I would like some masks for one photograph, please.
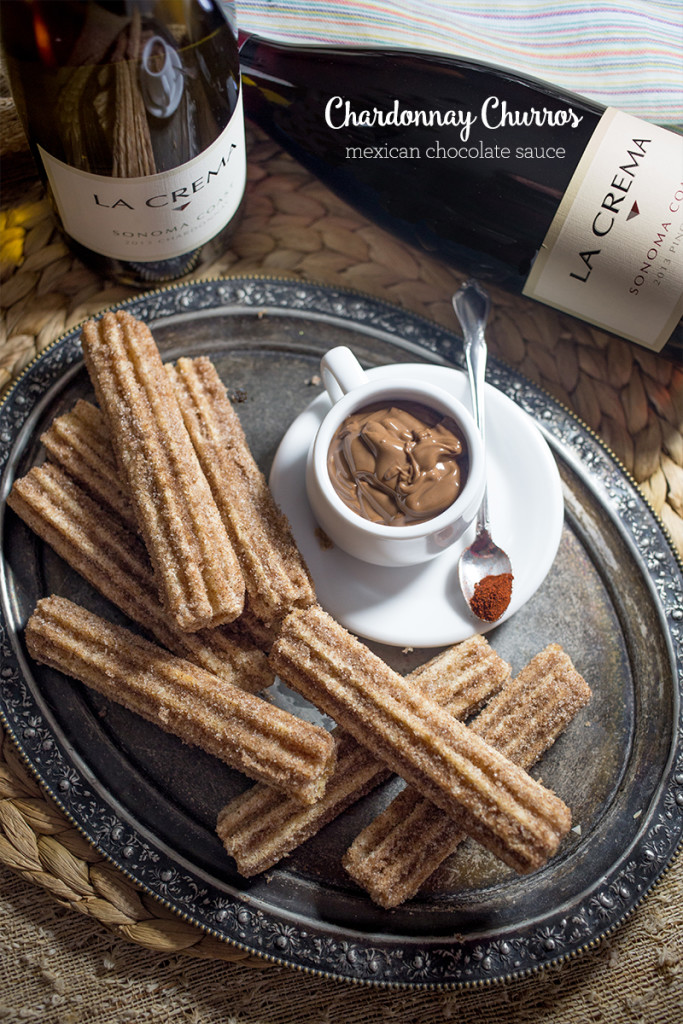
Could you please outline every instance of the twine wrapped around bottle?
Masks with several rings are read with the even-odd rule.
[[[122,51],[121,59],[113,64],[115,75],[115,115],[113,137],[113,159],[112,176],[117,177],[138,177],[155,174],[157,170],[150,136],[148,119],[138,79],[138,62],[142,53],[141,22],[140,11],[136,6],[132,13],[129,29],[122,33],[121,45]]]
[[[137,177],[156,173],[157,169],[150,135],[148,119],[139,83],[138,67],[144,44],[140,10],[136,7],[122,29],[119,18],[103,14],[79,46],[88,45],[87,52],[77,47],[75,54],[76,63],[60,69],[57,79],[59,91],[58,115],[60,135],[66,158],[72,166],[88,170],[89,165],[84,138],[89,135],[89,144],[94,146],[98,119],[105,134],[111,137],[111,174],[115,177]],[[8,115],[11,120],[15,114],[8,103]],[[104,130],[111,125],[110,133]]]

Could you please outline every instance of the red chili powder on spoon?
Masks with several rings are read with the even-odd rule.
[[[508,606],[511,598],[513,576],[510,572],[496,575],[488,575],[475,584],[473,595],[470,602],[470,606],[475,615],[482,620],[491,622],[495,621],[504,613]]]

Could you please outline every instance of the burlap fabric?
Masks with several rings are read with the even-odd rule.
[[[69,1024],[148,1022],[211,1024],[365,1024],[370,1021],[420,1022],[581,1022],[674,1024],[683,1003],[683,868],[680,857],[647,899],[614,934],[578,958],[534,976],[485,989],[448,992],[403,992],[359,988],[285,970],[253,959],[172,916],[101,859],[43,794],[6,737],[0,760],[0,1020]],[[494,292],[494,313],[490,331],[492,351],[557,396],[615,451],[664,522],[679,553],[683,555],[683,369],[523,300]],[[256,273],[296,277],[358,288],[456,328],[450,298],[462,276],[401,244],[354,213],[261,134],[250,132],[248,192],[244,217],[231,250],[215,265],[202,267],[195,276]],[[0,386],[6,387],[45,346],[82,318],[132,294],[97,277],[69,255],[59,236],[8,104],[4,111],[1,275]]]

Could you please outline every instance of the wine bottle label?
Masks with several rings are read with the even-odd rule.
[[[655,351],[661,351],[683,314],[683,137],[611,108],[604,113],[576,169],[526,281],[523,294]]]
[[[57,209],[66,233],[83,246],[107,257],[129,262],[155,262],[183,255],[209,242],[233,217],[242,199],[246,180],[246,149],[241,89],[237,105],[227,126],[213,144],[193,159],[168,171],[147,176],[126,178],[97,175],[69,166],[38,147],[47,175]]]

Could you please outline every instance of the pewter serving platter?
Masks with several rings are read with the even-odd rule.
[[[391,912],[378,909],[344,874],[339,859],[351,840],[396,791],[396,781],[364,799],[262,878],[243,880],[213,832],[218,809],[249,784],[241,776],[68,679],[29,661],[22,630],[38,598],[59,592],[117,621],[126,621],[26,529],[4,503],[13,480],[43,458],[39,437],[52,418],[92,391],[81,361],[77,329],[60,339],[29,367],[0,406],[1,527],[0,708],[8,730],[47,791],[97,849],[156,898],[208,932],[280,964],[342,980],[380,985],[446,987],[483,984],[533,971],[581,952],[613,929],[632,911],[667,867],[679,846],[683,825],[683,762],[680,693],[683,676],[683,575],[664,530],[618,462],[582,424],[541,390],[492,359],[487,378],[537,422],[554,454],[562,479],[566,516],[557,556],[545,581],[522,609],[487,636],[516,672],[549,642],[560,642],[593,689],[593,699],[533,772],[571,804],[574,827],[551,864],[529,877],[518,877],[469,842],[445,864],[415,899]],[[161,290],[124,304],[134,315],[150,323],[165,358],[209,353],[235,401],[255,456],[266,473],[288,424],[321,392],[316,377],[320,355],[335,344],[348,344],[366,366],[419,361],[462,366],[460,340],[442,327],[362,295],[297,282],[260,279],[229,279]],[[435,652],[374,647],[400,671],[409,671]],[[275,698],[305,709],[281,691]]]

